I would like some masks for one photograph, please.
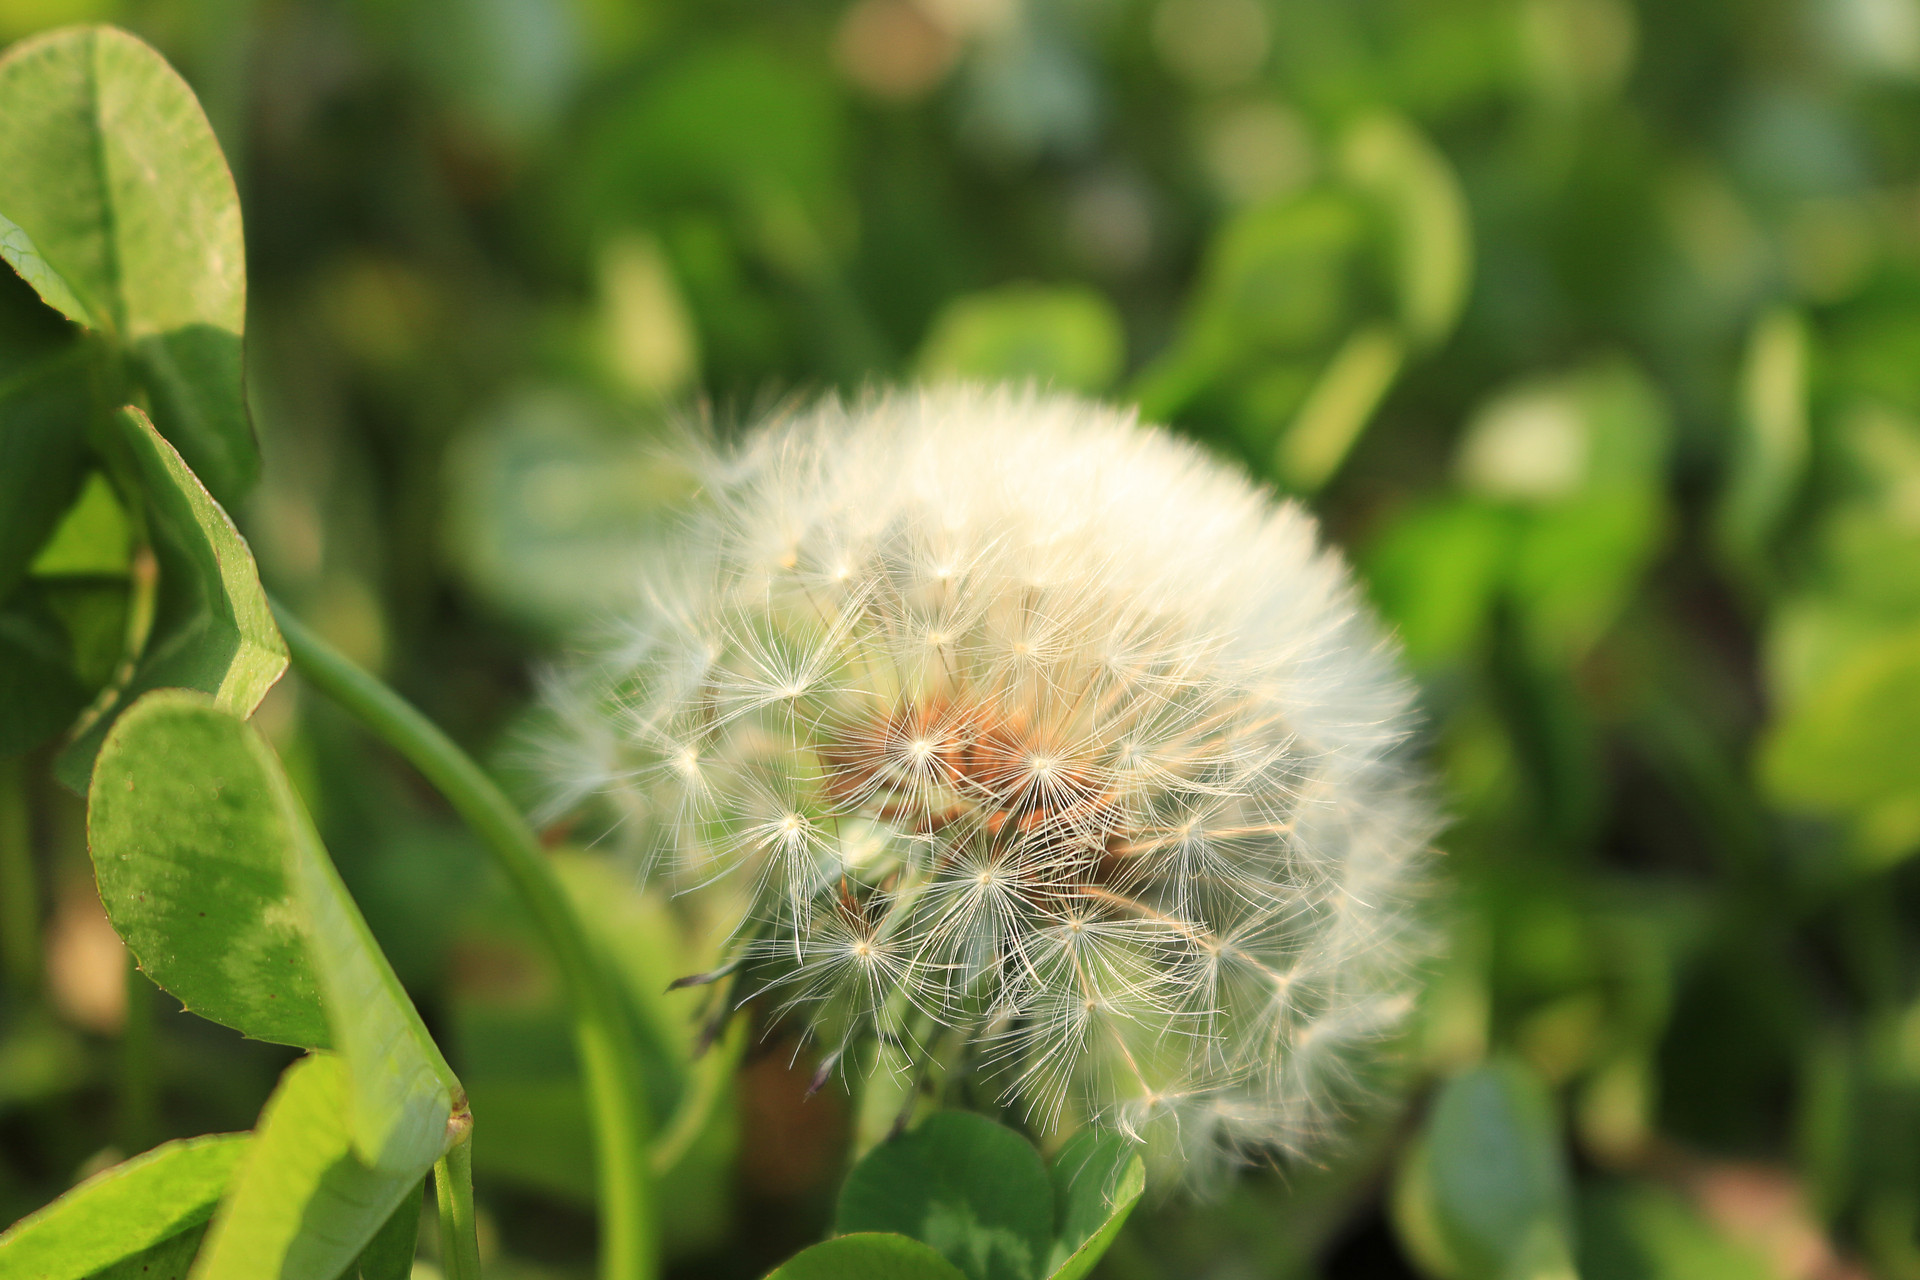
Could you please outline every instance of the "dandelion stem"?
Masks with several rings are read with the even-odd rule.
[[[507,876],[531,917],[566,986],[595,1134],[602,1232],[601,1280],[650,1280],[657,1272],[646,1111],[639,1072],[640,1052],[616,981],[596,953],[531,829],[513,805],[472,759],[396,692],[342,656],[276,601],[274,610],[296,670],[418,769],[478,835]]]
[[[738,1065],[746,1043],[746,1029],[744,1021],[735,1021],[720,1043],[698,1061],[679,1107],[663,1126],[650,1151],[650,1168],[655,1177],[664,1177],[674,1171],[706,1130],[716,1103],[724,1095]]]

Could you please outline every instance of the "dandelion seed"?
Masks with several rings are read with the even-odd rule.
[[[674,889],[736,895],[741,979],[819,1039],[828,1065],[859,1063],[858,1043],[878,1037],[914,1056],[956,1040],[971,1071],[995,1082],[1038,1126],[1105,1123],[1200,1177],[1245,1158],[1318,1149],[1357,1103],[1383,1045],[1406,1020],[1427,938],[1415,911],[1435,818],[1404,757],[1411,693],[1336,554],[1320,547],[1312,519],[1165,434],[1072,398],[956,387],[818,407],[778,420],[734,450],[706,455],[704,494],[627,632],[552,689],[564,735],[552,748],[560,803],[603,796],[616,829]]]

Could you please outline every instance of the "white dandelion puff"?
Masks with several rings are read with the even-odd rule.
[[[1113,410],[1032,391],[945,388],[795,411],[727,450],[703,446],[701,495],[641,596],[648,604],[594,659],[553,682],[555,794],[567,806],[602,796],[614,831],[675,891],[724,890],[746,905],[731,966],[844,1065],[863,1037],[882,1036],[912,1057],[941,1044],[1043,1127],[1097,1123],[1119,1128],[1192,1173],[1322,1147],[1363,1094],[1374,1061],[1409,1014],[1428,937],[1417,908],[1436,818],[1406,758],[1412,692],[1337,555],[1320,544],[1312,518],[1176,439]]]

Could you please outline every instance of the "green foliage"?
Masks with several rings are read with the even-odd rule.
[[[348,1127],[356,1093],[349,1064],[335,1055],[318,1051],[289,1068],[263,1111],[256,1137],[232,1190],[216,1216],[195,1269],[197,1280],[227,1280],[275,1275],[290,1280],[332,1280],[359,1257],[409,1197],[415,1197],[432,1158],[408,1168],[373,1168],[357,1157],[358,1136]]]
[[[1600,1186],[1582,1197],[1580,1208],[1580,1275],[1586,1280],[1772,1280],[1780,1274],[1757,1249],[1730,1239],[1717,1231],[1676,1194],[1651,1184]]]
[[[943,1111],[871,1150],[849,1174],[840,1194],[836,1228],[844,1236],[871,1233],[904,1236],[923,1242],[972,1280],[1077,1280],[1089,1271],[1111,1243],[1144,1189],[1144,1170],[1139,1157],[1119,1135],[1082,1134],[1066,1144],[1049,1170],[1031,1145],[1018,1134],[975,1114]]]
[[[1909,748],[1909,729],[1920,715],[1920,629],[1878,640],[1847,655],[1798,700],[1793,712],[1779,720],[1761,746],[1760,775],[1780,802],[1807,810],[1850,816],[1863,855],[1871,866],[1902,858],[1920,838],[1920,761]]]
[[[562,635],[596,617],[618,600],[640,543],[659,527],[661,510],[691,488],[691,477],[663,462],[658,435],[636,432],[605,406],[560,390],[533,390],[511,398],[474,423],[447,461],[446,552],[472,591],[510,619],[541,634]]]
[[[200,694],[164,691],[151,694],[118,721],[96,765],[88,827],[103,902],[142,968],[192,1010],[258,1038],[338,1051],[346,1072],[347,1118],[356,1156],[373,1171],[404,1171],[416,1179],[443,1151],[456,1083],[338,878],[298,798],[257,730]]]
[[[539,0],[174,5],[0,4],[0,294],[0,1223],[0,1273],[42,1248],[55,1275],[407,1275],[423,1171],[468,1118],[415,1000],[472,1086],[473,1160],[501,1274],[583,1275],[593,1244],[626,1228],[623,1278],[668,1257],[698,1273],[800,1276],[1112,1275],[1372,1276],[1393,1251],[1432,1276],[1765,1277],[1790,1270],[1707,1190],[1728,1160],[1772,1177],[1779,1217],[1828,1271],[1920,1278],[1919,862],[1920,242],[1907,215],[1920,164],[1908,125],[1920,61],[1893,4],[1602,0],[1123,0],[1110,4],[806,0],[780,6]],[[1330,1168],[1249,1169],[1207,1201],[1146,1200],[1128,1147],[1087,1133],[1044,1162],[1013,1133],[938,1114],[860,1164],[847,1188],[863,1231],[820,1243],[844,1161],[837,1085],[807,1098],[808,1051],[714,1024],[725,984],[663,989],[714,967],[721,924],[638,889],[582,832],[557,832],[548,905],[486,875],[475,838],[308,684],[261,702],[288,664],[260,574],[335,644],[404,688],[464,745],[512,749],[532,670],[644,589],[635,549],[691,481],[672,458],[670,419],[693,404],[725,435],[780,398],[924,376],[1031,378],[1124,401],[1312,505],[1403,642],[1430,716],[1422,743],[1450,815],[1440,920],[1451,950],[1404,1052],[1415,1115],[1366,1121]],[[272,1088],[287,1056],[187,1019],[115,1021],[122,959],[85,950],[86,833],[70,797],[87,781],[98,889],[149,978],[244,1035],[321,1051]],[[634,1060],[612,1090],[545,932],[555,900],[605,980]],[[606,1097],[657,1177],[658,1251],[642,1215],[571,1229],[604,1199]],[[164,1137],[245,1128],[267,1102],[255,1139],[166,1145],[73,1188],[78,1174]],[[474,1208],[451,1164],[442,1183],[457,1237]]]
[[[105,1274],[133,1273],[182,1251],[189,1261],[205,1227],[249,1148],[249,1134],[230,1134],[172,1141],[95,1176],[0,1236],[0,1267],[23,1280],[80,1280]]]
[[[917,358],[918,372],[929,380],[956,379],[1026,382],[1095,394],[1109,387],[1123,367],[1124,336],[1119,318],[1104,297],[1087,289],[1041,289],[1030,286],[1013,287],[954,299],[935,320]]]
[[[840,1236],[809,1247],[769,1274],[768,1280],[952,1280],[965,1274],[928,1246],[900,1234],[869,1232]]]
[[[55,310],[110,339],[148,395],[165,433],[222,502],[234,503],[254,480],[259,463],[242,390],[241,344],[245,318],[245,259],[238,199],[221,150],[192,91],[149,45],[112,27],[66,28],[19,44],[0,61],[0,114],[8,123],[0,144],[0,253]]]
[[[290,812],[268,750],[243,725],[192,695],[158,691],[118,722],[97,762],[88,831],[102,902],[144,972],[193,1011],[260,1039],[307,1048],[331,1048],[331,1032],[309,947],[309,927],[288,863],[311,854],[294,831],[302,816]]]
[[[1557,1275],[1567,1271],[1572,1240],[1572,1205],[1570,1187],[1549,1094],[1536,1074],[1519,1062],[1500,1062],[1470,1070],[1448,1081],[1434,1102],[1424,1133],[1408,1151],[1399,1174],[1394,1205],[1402,1233],[1427,1269],[1450,1280]]]
[[[1034,1280],[1052,1241],[1052,1190],[1038,1153],[1018,1134],[981,1117],[963,1113],[942,1113],[876,1148],[850,1174],[840,1194],[837,1228],[840,1232],[891,1231],[922,1240],[960,1267],[973,1280]]]
[[[251,552],[230,519],[170,445],[138,410],[130,407],[115,416],[115,450],[138,481],[159,576],[148,633],[129,678],[114,690],[114,702],[93,717],[62,755],[60,767],[69,780],[84,775],[116,711],[149,690],[168,687],[196,689],[211,694],[219,705],[240,715],[249,714],[286,668],[286,652],[266,602]]]
[[[1075,1136],[1055,1155],[1049,1171],[1055,1190],[1054,1244],[1040,1273],[1050,1280],[1078,1280],[1089,1273],[1111,1245],[1145,1189],[1144,1167],[1132,1144],[1118,1134],[1087,1131]]]

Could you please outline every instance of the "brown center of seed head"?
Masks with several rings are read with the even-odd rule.
[[[943,696],[907,701],[841,729],[820,748],[829,792],[838,801],[925,835],[943,832],[967,818],[991,841],[1044,839],[1057,853],[1076,847],[1086,851],[1084,876],[1098,878],[1126,836],[1116,828],[1121,812],[1089,763],[1078,758],[1029,715],[1006,711],[979,699]]]

